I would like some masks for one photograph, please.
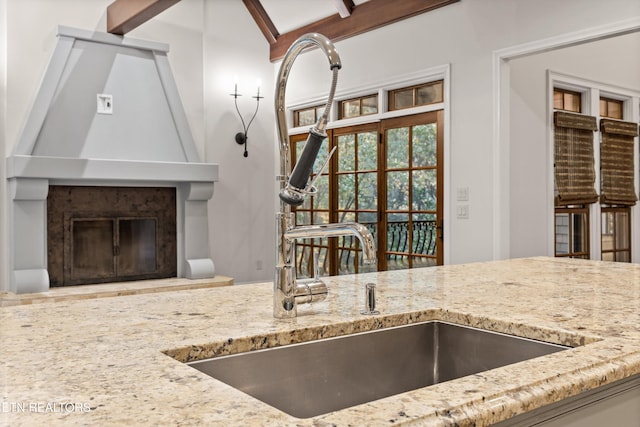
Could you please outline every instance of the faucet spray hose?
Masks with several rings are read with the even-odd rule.
[[[332,75],[332,81],[327,101],[323,113],[319,118],[315,126],[311,128],[301,154],[293,170],[286,186],[280,193],[279,196],[282,201],[293,206],[298,206],[302,204],[304,200],[304,193],[306,189],[307,183],[313,171],[314,164],[322,144],[327,135],[325,131],[329,113],[333,102],[337,82],[338,72],[340,65],[331,65]]]
[[[309,178],[312,172],[315,161],[322,144],[326,137],[326,133],[314,127],[310,131],[299,160],[297,161],[288,183],[287,187],[292,187],[297,190],[301,191],[305,190]],[[303,197],[296,197],[297,194],[286,191],[282,191],[279,195],[280,199],[286,203],[296,206],[303,202]]]

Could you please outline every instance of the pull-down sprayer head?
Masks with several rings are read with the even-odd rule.
[[[326,136],[325,130],[328,117],[335,93],[338,71],[341,67],[340,58],[332,42],[323,35],[316,33],[310,33],[302,36],[293,43],[286,53],[281,65],[276,88],[275,104],[280,142],[281,168],[281,177],[282,183],[279,198],[288,205],[297,206],[302,204],[306,195],[316,189],[306,187],[320,148]],[[290,174],[289,141],[285,115],[285,94],[288,75],[295,58],[304,49],[313,45],[319,47],[325,54],[329,61],[332,74],[332,82],[326,105],[322,114],[315,125],[311,128],[300,157],[293,171]]]

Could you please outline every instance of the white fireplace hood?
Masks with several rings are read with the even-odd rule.
[[[158,186],[174,186],[177,192],[178,277],[195,278],[214,277],[214,265],[209,255],[207,203],[212,196],[214,183],[218,178],[218,165],[200,161],[167,57],[169,45],[60,26],[57,31],[58,41],[20,138],[7,162],[7,173],[10,201],[9,221],[11,278],[8,289],[0,289],[17,293],[47,291],[49,287],[47,260],[46,200],[49,185]]]

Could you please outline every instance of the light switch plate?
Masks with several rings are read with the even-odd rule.
[[[110,115],[113,114],[113,96],[110,94],[97,94],[97,114],[106,114]]]
[[[468,201],[469,199],[469,187],[458,187],[456,197],[457,201]]]
[[[468,219],[469,217],[469,205],[458,205],[456,208],[456,215],[458,219]]]

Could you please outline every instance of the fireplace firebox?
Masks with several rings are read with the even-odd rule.
[[[48,268],[51,286],[64,286],[157,278],[175,277],[177,273],[176,262],[176,199],[175,188],[99,187],[77,186],[50,186],[47,201],[47,238]]]

